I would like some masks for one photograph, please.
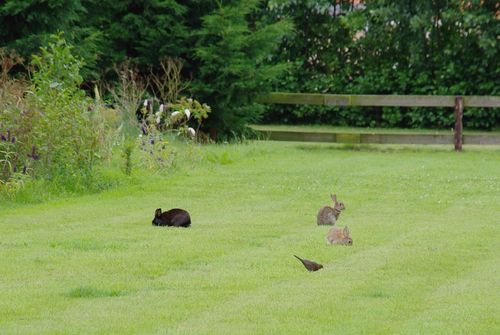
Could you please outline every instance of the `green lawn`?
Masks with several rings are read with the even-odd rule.
[[[436,149],[423,148],[380,150],[368,148],[359,151],[338,145],[257,142],[248,144],[205,147],[199,163],[180,172],[150,178],[99,194],[58,200],[36,205],[0,205],[0,334],[500,334],[500,149],[468,150],[458,154],[448,148]],[[328,227],[318,227],[314,221],[317,210],[328,202],[330,192],[336,192],[347,208],[338,223],[349,226],[354,243],[353,247],[331,246],[324,243]],[[156,207],[169,208],[179,206],[191,211],[193,224],[189,229],[161,228],[150,225]],[[309,274],[292,254],[322,263],[325,269]]]

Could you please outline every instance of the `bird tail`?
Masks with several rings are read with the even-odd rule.
[[[295,255],[293,256],[295,257],[301,261],[302,263],[302,259],[299,257]]]

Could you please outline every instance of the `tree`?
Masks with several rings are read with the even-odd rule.
[[[208,103],[212,108],[212,112],[209,125],[216,128],[225,135],[242,132],[246,123],[257,121],[263,109],[255,102],[259,96],[271,90],[273,83],[287,66],[280,62],[271,65],[270,61],[285,35],[290,33],[292,26],[287,20],[281,20],[269,23],[258,19],[259,10],[263,9],[263,1],[255,0],[236,0],[223,3],[218,2],[218,7],[211,13],[202,18],[202,27],[196,34],[197,41],[195,51],[196,58],[200,64],[194,75],[193,91],[199,100]]]
[[[18,53],[26,57],[38,51],[40,46],[45,45],[49,39],[49,35],[58,31],[63,31],[68,29],[79,20],[80,16],[86,11],[79,0],[48,0],[44,1],[36,0],[5,0],[0,5],[0,45],[6,46],[12,49],[16,49]]]

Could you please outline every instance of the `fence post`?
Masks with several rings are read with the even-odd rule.
[[[455,150],[457,151],[461,151],[462,149],[462,141],[463,135],[462,137],[463,126],[462,122],[463,114],[463,98],[460,96],[456,96],[455,99],[455,107],[454,111],[455,117],[454,138]]]

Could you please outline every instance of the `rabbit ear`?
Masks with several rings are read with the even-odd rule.
[[[159,209],[156,209],[155,213],[155,217],[159,217],[161,214],[162,213],[161,208],[157,208]]]
[[[331,198],[336,204],[337,200],[336,194],[332,194],[331,197]]]
[[[350,234],[348,226],[345,226],[343,231],[344,235],[344,237],[349,237],[349,232]]]

